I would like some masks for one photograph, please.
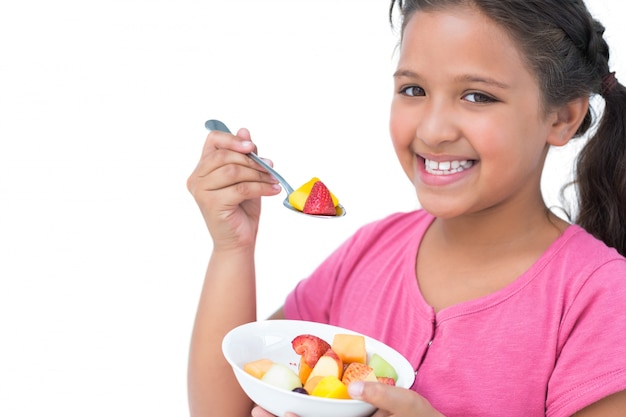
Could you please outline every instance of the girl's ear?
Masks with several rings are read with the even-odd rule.
[[[556,116],[552,125],[550,134],[547,141],[550,145],[557,146],[562,146],[568,143],[575,134],[587,113],[589,106],[589,97],[582,97],[573,100],[556,110],[555,115]]]

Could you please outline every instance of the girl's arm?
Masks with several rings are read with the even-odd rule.
[[[249,416],[252,404],[239,386],[232,370],[221,352],[221,342],[227,332],[238,325],[256,320],[256,310],[253,253],[249,248],[238,253],[213,252],[207,270],[205,281],[203,286],[194,324],[189,355],[188,388],[190,411],[192,417],[220,415],[237,417]]]
[[[626,390],[624,390],[608,396],[592,404],[577,413],[572,417],[624,417],[626,414]]]
[[[191,339],[188,375],[188,389],[190,413],[191,417],[213,416],[249,417],[252,404],[239,386],[230,367],[221,353],[221,343],[225,334],[236,326],[256,319],[256,301],[254,252],[260,212],[260,196],[279,194],[280,189],[275,180],[245,154],[254,150],[249,133],[243,128],[236,136],[221,132],[211,132],[207,137],[200,161],[188,181],[188,187],[197,202],[213,241],[213,247],[199,301]]]

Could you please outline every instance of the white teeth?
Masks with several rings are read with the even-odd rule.
[[[475,163],[470,160],[459,160],[438,162],[436,161],[425,159],[425,168],[427,172],[436,175],[444,175],[451,174],[463,171],[463,170],[471,167]]]

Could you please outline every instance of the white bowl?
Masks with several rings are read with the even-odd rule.
[[[357,334],[359,333],[335,326],[313,322],[293,320],[268,320],[244,324],[230,331],[223,340],[222,345],[223,354],[232,367],[239,383],[251,400],[265,409],[278,416],[282,416],[287,412],[292,412],[301,417],[363,417],[371,415],[375,410],[373,406],[360,400],[346,399],[329,399],[305,395],[278,388],[264,382],[250,375],[243,370],[243,365],[247,362],[264,358],[290,366],[297,373],[299,355],[294,352],[291,343],[294,338],[301,334],[310,334],[320,337],[331,344],[335,334],[340,333]],[[365,336],[367,354],[378,353],[394,367],[398,375],[396,386],[410,388],[414,381],[415,376],[413,367],[400,353],[388,346],[372,338]]]

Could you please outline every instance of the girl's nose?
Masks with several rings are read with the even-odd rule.
[[[415,134],[417,139],[425,143],[431,148],[435,149],[445,143],[454,141],[458,139],[460,134],[453,106],[447,104],[441,101],[431,100],[420,109],[419,115],[417,115],[418,121]]]

